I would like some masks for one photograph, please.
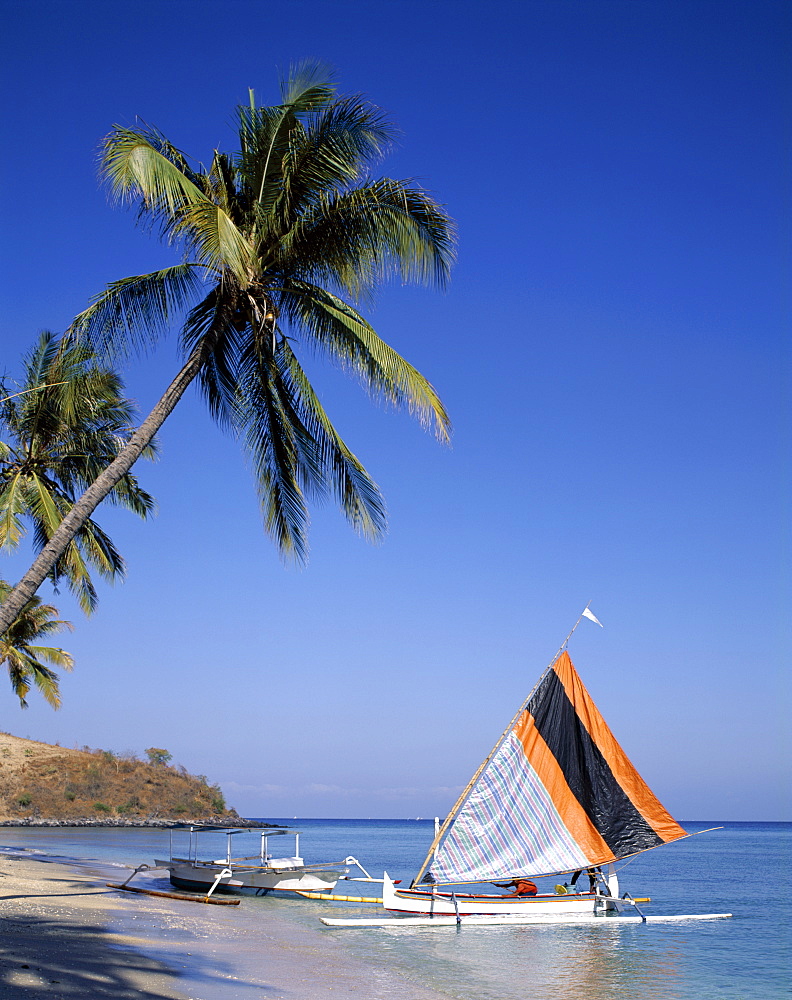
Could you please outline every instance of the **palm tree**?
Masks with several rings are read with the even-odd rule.
[[[371,179],[370,170],[392,143],[394,131],[379,110],[359,96],[338,96],[326,70],[317,64],[301,64],[281,84],[281,103],[258,107],[251,92],[249,105],[237,109],[238,150],[231,154],[214,151],[209,167],[194,166],[165,136],[152,127],[114,127],[103,143],[102,171],[115,197],[137,204],[140,219],[183,248],[184,260],[169,268],[112,282],[74,322],[71,334],[109,351],[149,345],[181,317],[184,366],[120,455],[85,492],[0,612],[0,631],[40,583],[64,543],[138,457],[194,379],[198,379],[213,416],[240,439],[252,458],[265,524],[282,553],[303,561],[307,554],[308,498],[333,494],[350,523],[365,536],[377,537],[385,528],[385,508],[379,490],[330,422],[297,356],[298,344],[342,366],[382,402],[405,407],[443,441],[449,437],[449,419],[436,391],[425,378],[382,340],[349,300],[366,299],[387,276],[443,286],[455,255],[453,224],[441,207],[417,185],[389,178]]]
[[[0,636],[0,665],[5,664],[9,672],[12,689],[19,699],[22,709],[27,707],[26,697],[32,681],[53,708],[59,708],[61,703],[57,674],[41,661],[45,661],[62,669],[72,670],[73,662],[71,655],[59,648],[31,645],[34,640],[66,628],[72,629],[71,623],[56,619],[57,609],[49,605],[42,604],[39,598],[34,596],[23,607],[18,617]],[[11,589],[10,583],[0,580],[0,601],[5,601]]]
[[[26,523],[32,523],[34,548],[41,551],[80,495],[122,449],[127,439],[135,407],[122,396],[123,386],[117,373],[99,365],[85,345],[63,342],[46,330],[25,360],[23,380],[12,388],[6,380],[0,380],[0,433],[5,440],[0,440],[0,546],[9,550],[18,546],[26,531]],[[107,534],[89,516],[53,565],[49,575],[56,587],[64,577],[87,615],[95,609],[98,598],[89,573],[89,566],[109,581],[124,576],[124,561]],[[145,518],[154,508],[153,498],[140,488],[135,478],[126,473],[111,490],[107,498]],[[155,450],[149,444],[145,454],[152,458]]]

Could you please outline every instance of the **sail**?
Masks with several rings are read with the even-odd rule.
[[[514,726],[485,767],[449,827],[429,867],[429,880],[440,882],[467,882],[555,873],[599,865],[685,837],[687,833],[668,814],[629,761],[588,694],[567,653],[563,652],[540,681]]]

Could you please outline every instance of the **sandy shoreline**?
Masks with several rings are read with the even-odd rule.
[[[107,929],[118,907],[122,906],[96,878],[58,863],[12,858],[1,855],[0,863],[0,999],[11,1000],[46,997],[55,1000],[78,997],[159,998],[166,1000],[186,1000],[187,995],[176,987],[177,974],[164,965],[133,949],[123,949],[124,940]]]
[[[217,907],[144,896],[128,896],[105,887],[106,880],[123,881],[116,871],[110,880],[107,872],[0,853],[0,1000],[74,1000],[79,997],[149,1000],[250,1000],[264,996],[271,1000],[339,1000],[364,997],[386,1000],[440,1000],[437,993],[372,966],[347,953],[341,934],[303,926],[258,909],[253,920],[242,907]],[[142,875],[133,884],[146,885]]]

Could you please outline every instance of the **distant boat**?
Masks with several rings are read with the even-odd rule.
[[[639,904],[649,901],[621,894],[614,862],[690,836],[665,810],[630,762],[600,714],[573,665],[565,647],[583,616],[595,619],[586,607],[554,659],[469,783],[435,835],[426,858],[410,888],[397,887],[385,874],[382,903],[386,910],[450,923],[498,921],[569,920],[632,914],[646,920]],[[322,919],[331,926],[424,922],[419,917],[391,919]],[[558,879],[552,892],[539,891],[531,879],[552,874]],[[489,882],[511,890],[508,894],[470,891],[472,885]]]

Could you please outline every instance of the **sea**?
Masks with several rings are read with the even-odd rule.
[[[382,912],[372,904],[245,896],[240,907],[200,908],[224,913],[242,928],[260,926],[271,915],[288,922],[296,933],[302,928],[333,936],[333,952],[377,969],[376,984],[360,995],[389,1000],[387,984],[391,975],[412,984],[417,997],[422,989],[450,1000],[779,1000],[792,997],[792,823],[738,822],[682,822],[690,833],[718,827],[620,864],[621,890],[652,902],[641,906],[650,915],[731,913],[732,917],[718,920],[622,924],[609,918],[595,925],[565,926],[556,924],[484,927],[330,929],[321,924],[319,916],[366,916]],[[307,863],[337,861],[353,855],[373,877],[385,871],[393,878],[409,882],[419,868],[433,838],[434,820],[264,818],[300,833],[300,850]],[[86,866],[121,882],[124,868],[167,857],[173,835],[174,853],[184,855],[183,834],[136,828],[4,828],[0,830],[0,851],[22,851]],[[252,830],[234,837],[234,855],[256,854],[261,832]],[[340,883],[337,892],[375,895],[377,887],[365,883]],[[289,834],[268,843],[270,854],[292,854],[293,840]],[[215,844],[200,850],[200,857],[221,857],[226,852],[223,835]],[[147,884],[160,889],[170,889],[166,876],[156,873]]]

